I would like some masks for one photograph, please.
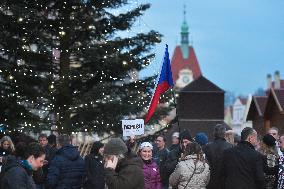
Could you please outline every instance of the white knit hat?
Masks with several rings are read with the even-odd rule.
[[[179,137],[179,132],[174,132],[172,135],[172,137],[180,138]]]
[[[150,147],[151,150],[153,150],[153,145],[151,143],[147,142],[144,142],[140,144],[139,149],[140,150],[141,150],[145,147]]]

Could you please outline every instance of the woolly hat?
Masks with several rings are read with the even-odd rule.
[[[179,132],[174,132],[172,135],[172,137],[180,138],[179,137]]]
[[[105,145],[104,150],[104,154],[107,155],[117,155],[126,153],[128,150],[126,144],[121,140],[123,139],[117,138],[113,138],[106,144]]]
[[[198,133],[197,133],[195,137],[195,141],[200,145],[203,146],[201,145],[206,145],[208,142],[208,138],[206,134],[202,132]]]
[[[276,140],[272,135],[268,134],[267,134],[263,136],[263,141],[267,146],[271,146],[271,147],[276,145]]]
[[[150,147],[151,150],[153,150],[153,145],[151,143],[147,142],[144,142],[140,144],[139,149],[140,150],[141,150],[145,147]]]
[[[192,137],[187,129],[183,131],[180,135],[181,140],[186,139],[190,141],[192,141]]]

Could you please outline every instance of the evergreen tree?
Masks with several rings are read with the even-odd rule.
[[[150,77],[142,80],[136,77],[137,73],[147,65],[154,56],[151,51],[153,46],[160,41],[161,36],[156,30],[125,37],[119,37],[121,33],[131,29],[136,20],[149,8],[150,4],[143,4],[122,13],[123,7],[128,6],[128,0],[98,0],[94,1],[70,0],[66,1],[60,0],[2,0],[0,10],[0,47],[1,51],[0,58],[0,90],[1,94],[0,123],[7,125],[9,130],[16,128],[27,130],[48,128],[52,125],[58,126],[59,131],[69,133],[73,131],[91,130],[98,131],[120,131],[120,120],[127,116],[133,118],[142,116],[149,103],[154,77]]]

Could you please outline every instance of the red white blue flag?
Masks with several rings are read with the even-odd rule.
[[[149,107],[148,112],[145,119],[145,123],[147,123],[150,119],[154,113],[158,104],[159,103],[160,95],[167,91],[168,89],[174,86],[172,76],[171,66],[169,56],[168,49],[168,45],[166,45],[165,53],[164,58],[161,69],[160,73],[157,79],[156,84],[155,90]]]

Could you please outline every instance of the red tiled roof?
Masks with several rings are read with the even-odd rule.
[[[276,89],[274,90],[275,94],[275,95],[277,99],[275,100],[277,100],[283,112],[284,108],[284,89]]]
[[[268,98],[267,96],[253,96],[253,99],[255,103],[257,108],[260,115],[263,115],[266,107],[266,105]]]
[[[174,82],[175,84],[178,77],[180,69],[181,70],[187,68],[191,70],[193,74],[193,78],[194,80],[197,78],[202,74],[200,68],[195,52],[193,47],[191,46],[190,45],[188,49],[189,51],[189,57],[186,59],[184,59],[182,54],[181,47],[179,46],[177,46],[174,51],[174,53],[171,62],[172,74]]]

